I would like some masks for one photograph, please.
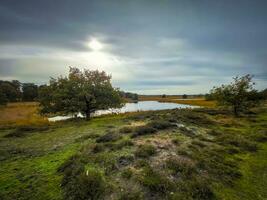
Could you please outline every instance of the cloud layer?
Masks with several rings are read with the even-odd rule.
[[[46,83],[50,77],[66,74],[69,66],[104,70],[113,75],[113,84],[125,90],[146,94],[164,93],[168,94],[201,93],[207,92],[214,85],[218,85],[230,81],[233,76],[250,73],[254,75],[258,90],[267,86],[267,42],[266,38],[267,32],[266,22],[267,14],[265,10],[267,3],[263,0],[208,1],[180,0],[141,0],[131,1],[115,0],[107,1],[101,0],[93,1],[83,0],[75,1],[71,0],[45,1],[27,0],[23,1],[9,0],[3,0],[0,4],[0,79],[16,79],[38,83]],[[101,43],[101,49],[95,50],[89,43],[93,40]]]

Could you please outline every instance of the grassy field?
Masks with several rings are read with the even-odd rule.
[[[168,102],[182,104],[192,105],[206,107],[214,107],[216,106],[216,102],[214,101],[208,101],[203,98],[193,98],[183,99],[179,96],[168,96],[164,98],[163,98],[160,96],[140,96],[139,99],[141,101],[151,101]]]
[[[49,122],[45,118],[40,116],[38,113],[38,103],[36,102],[18,102],[16,103],[8,103],[7,106],[0,106],[0,127],[3,126],[21,125],[42,124],[46,124]]]
[[[95,118],[90,121],[76,120],[47,124],[16,126],[6,127],[0,130],[0,199],[10,200],[17,199],[89,199],[136,199],[209,199],[242,200],[262,200],[267,199],[267,125],[267,110],[266,105],[240,118],[234,118],[230,113],[212,108],[205,108],[193,110],[180,110],[145,112]]]

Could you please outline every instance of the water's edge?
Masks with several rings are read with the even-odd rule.
[[[99,110],[92,114],[92,116],[99,116],[109,114],[115,114],[131,112],[144,111],[148,111],[163,110],[181,108],[197,108],[200,106],[195,106],[183,104],[171,103],[167,102],[149,101],[140,101],[136,103],[126,103],[122,108],[118,109]],[[64,120],[69,119],[75,117],[71,115],[67,116],[57,116],[48,118],[48,120],[52,122]],[[85,117],[80,113],[76,116],[79,117]]]

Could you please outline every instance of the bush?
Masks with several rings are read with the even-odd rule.
[[[135,156],[145,158],[147,158],[155,154],[156,154],[156,148],[152,145],[141,145],[143,146],[139,146],[135,153]]]
[[[129,146],[133,146],[135,144],[129,139],[123,139],[121,140],[116,143],[109,144],[111,149],[114,150],[119,150],[125,147]]]
[[[97,154],[92,154],[92,155],[88,157],[88,161],[89,160],[94,163],[105,169],[105,173],[108,174],[113,171],[118,169],[118,159],[114,153],[108,152],[101,152]]]
[[[127,186],[124,190],[122,194],[121,193],[118,199],[119,200],[140,200],[144,199],[144,197],[143,193],[136,188],[135,187]]]
[[[191,144],[198,146],[202,148],[206,147],[206,144],[202,142],[197,140],[193,140]]]
[[[123,170],[121,174],[122,177],[126,179],[130,179],[132,177],[133,173],[133,171],[129,168],[127,168]]]
[[[173,195],[170,199],[174,200],[178,199],[182,199],[186,200],[187,199],[206,200],[211,200],[216,199],[215,196],[210,187],[210,183],[206,179],[197,176],[197,177],[183,181],[182,184],[179,185],[179,190],[183,192],[178,192]]]
[[[152,192],[154,192],[162,194],[166,194],[168,190],[169,191],[172,190],[174,186],[172,182],[164,175],[154,170],[150,167],[146,167],[143,172],[143,176],[139,177],[139,181],[142,185],[146,187]]]
[[[145,160],[141,159],[136,161],[136,165],[134,165],[138,168],[147,167],[149,166],[149,163]]]
[[[90,199],[95,200],[99,199],[104,195],[106,188],[106,183],[102,173],[93,168],[79,174],[71,179],[64,188],[64,193],[65,199],[75,199],[86,200]]]
[[[172,171],[174,175],[180,175],[178,176],[188,177],[192,175],[192,174],[196,172],[196,168],[194,163],[189,159],[185,158],[172,157],[166,160],[166,167]]]
[[[156,129],[153,128],[149,126],[139,126],[139,128],[138,126],[133,134],[132,133],[132,138],[140,136],[145,135],[151,134],[156,132]]]
[[[258,148],[256,143],[248,140],[245,138],[239,135],[232,135],[228,134],[217,138],[217,142],[222,145],[231,145],[239,148],[243,150],[253,152],[257,151]]]
[[[121,133],[131,133],[133,130],[133,128],[128,126],[126,126],[122,127],[119,131]]]
[[[104,151],[105,150],[105,146],[102,144],[94,144],[92,148],[92,152],[94,153],[98,153]]]
[[[174,138],[173,140],[172,138],[172,143],[176,144],[174,145],[179,145],[180,143],[180,139],[178,138]]]
[[[167,129],[173,127],[177,126],[176,125],[170,122],[162,120],[156,120],[158,121],[153,121],[148,124],[148,126],[152,126],[151,127],[156,129],[159,130]]]
[[[96,140],[97,143],[104,142],[108,142],[115,141],[121,138],[121,136],[117,134],[112,132],[109,132],[105,134],[106,135],[101,136],[98,138]]]

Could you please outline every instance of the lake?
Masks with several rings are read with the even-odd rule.
[[[93,116],[97,116],[114,113],[114,114],[130,112],[143,111],[163,110],[169,109],[184,108],[196,108],[200,106],[194,106],[182,104],[170,103],[166,102],[150,101],[140,101],[136,103],[126,103],[122,108],[118,109],[99,110],[94,113],[93,112]],[[64,120],[74,117],[72,116],[56,116],[54,117],[48,118],[49,121],[57,121]],[[80,114],[78,114],[78,117],[84,117]]]

